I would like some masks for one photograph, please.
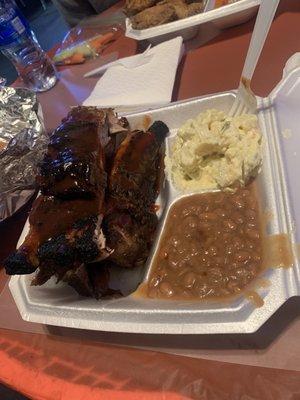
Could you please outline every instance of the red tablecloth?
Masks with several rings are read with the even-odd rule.
[[[0,329],[0,380],[35,399],[59,400],[96,399],[165,399],[169,398],[222,399],[300,399],[300,355],[300,347],[296,341],[300,331],[299,309],[300,303],[298,299],[293,299],[256,334],[239,337],[228,335],[209,337],[175,337],[161,338],[149,335],[127,335],[65,330],[51,327],[47,334],[29,333]],[[199,37],[187,43],[187,53],[179,67],[173,98],[177,100],[236,88],[240,75],[254,22],[250,22],[224,31],[200,47],[203,38]],[[300,50],[300,2],[296,0],[282,0],[254,77],[253,88],[257,95],[267,95],[280,79],[285,62],[294,53]],[[85,65],[62,69],[60,81],[54,89],[39,96],[45,116],[46,128],[51,131],[71,107],[79,103],[88,96],[98,78],[82,79],[83,72],[94,68],[101,60],[96,60]],[[0,226],[0,262],[14,248],[30,208],[29,204],[25,209]],[[118,51],[120,57],[135,53],[143,46],[121,36],[106,52]],[[41,328],[21,322],[14,306],[10,304],[3,318],[7,318],[7,326],[14,319],[15,329],[24,329],[38,332]],[[108,342],[136,346],[151,346],[155,349],[185,354],[199,358],[191,358],[156,352],[112,346]],[[0,292],[5,282],[4,273],[0,269]]]

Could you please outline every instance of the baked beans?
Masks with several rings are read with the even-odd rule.
[[[251,187],[237,189],[236,193],[218,192],[192,195],[179,200],[170,209],[163,234],[153,264],[147,290],[149,297],[190,299],[195,298],[199,299],[231,296],[237,294],[257,276],[262,267],[262,243],[260,221],[257,201],[254,191]]]

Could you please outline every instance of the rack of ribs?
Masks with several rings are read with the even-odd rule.
[[[158,184],[163,141],[168,131],[167,125],[159,121],[154,123],[147,132],[139,131],[127,132],[128,126],[127,121],[116,117],[111,110],[100,110],[93,108],[78,107],[73,109],[51,136],[47,152],[41,165],[40,173],[37,179],[42,193],[35,201],[29,217],[30,230],[22,246],[5,261],[6,273],[11,274],[29,274],[38,270],[32,283],[39,286],[53,276],[69,284],[82,295],[99,298],[112,292],[108,285],[111,268],[133,268],[144,263],[148,256],[157,224],[157,217],[153,208],[158,192]],[[120,146],[115,150],[117,132],[127,133]],[[109,164],[106,157],[110,158]]]

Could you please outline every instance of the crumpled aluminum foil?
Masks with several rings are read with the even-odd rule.
[[[35,180],[38,170],[38,164],[42,159],[48,143],[48,137],[45,133],[41,111],[35,93],[27,89],[23,88],[2,87],[0,90],[0,222],[12,215],[29,200],[35,192],[36,188]]]

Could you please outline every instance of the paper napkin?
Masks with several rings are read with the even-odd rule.
[[[140,57],[137,58],[137,66],[134,61],[125,63],[116,65],[109,68],[99,80],[89,97],[82,103],[86,106],[113,107],[122,110],[129,110],[146,109],[169,103],[171,99],[177,68],[183,52],[183,42],[181,36],[158,45],[146,51],[143,56],[148,58],[142,63]]]

